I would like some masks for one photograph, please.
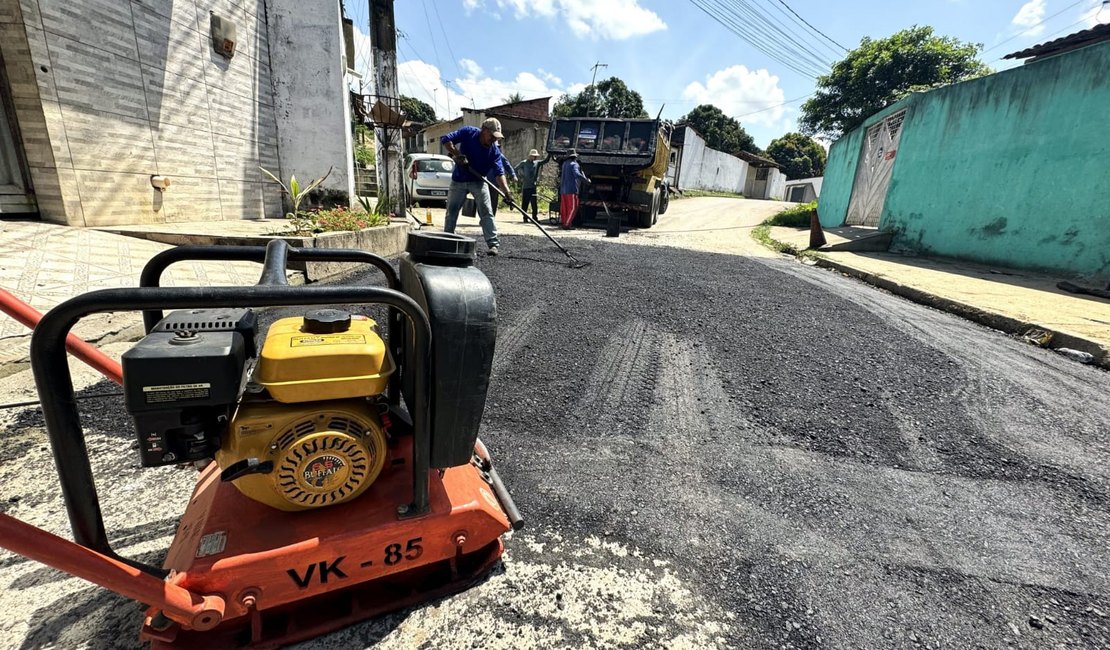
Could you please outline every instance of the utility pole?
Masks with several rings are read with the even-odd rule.
[[[375,103],[380,102],[396,112],[400,110],[397,71],[396,44],[396,32],[393,0],[369,0],[370,18],[370,31],[374,77]],[[398,217],[405,218],[405,203],[402,182],[402,148],[403,138],[400,126],[387,128],[377,124],[375,128],[375,139],[379,200],[388,199],[392,204]]]
[[[592,66],[593,74],[591,79],[590,90],[591,100],[596,94],[596,88],[595,84],[597,71],[600,68],[607,67],[607,64],[598,61]],[[590,103],[587,106],[587,112],[586,116],[589,117],[590,113]]]

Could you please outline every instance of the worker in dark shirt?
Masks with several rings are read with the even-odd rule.
[[[474,196],[483,234],[491,256],[499,253],[499,238],[493,217],[490,193],[482,177],[492,174],[496,186],[509,196],[509,190],[504,174],[500,149],[496,144],[503,136],[500,123],[495,117],[484,120],[481,128],[465,126],[442,137],[441,142],[456,163],[448,193],[444,232],[454,232],[459,214],[468,193]],[[514,205],[510,196],[508,200],[510,207]]]
[[[579,205],[580,181],[591,182],[581,170],[578,160],[578,155],[575,149],[570,149],[561,167],[560,190],[560,208],[561,228],[566,229],[572,229]]]

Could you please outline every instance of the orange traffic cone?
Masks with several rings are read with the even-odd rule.
[[[810,227],[810,234],[809,249],[817,249],[827,244],[816,210],[811,212]]]

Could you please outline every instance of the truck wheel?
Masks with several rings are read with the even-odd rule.
[[[663,185],[661,191],[661,197],[660,204],[659,215],[665,214],[669,206],[669,199],[670,191],[668,186]]]
[[[642,228],[649,228],[654,225],[658,218],[659,206],[660,199],[658,189],[653,192],[649,211],[638,213],[638,225]]]

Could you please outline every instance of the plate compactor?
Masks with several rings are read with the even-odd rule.
[[[274,647],[310,638],[370,617],[465,589],[485,577],[502,555],[501,535],[523,523],[477,435],[491,370],[495,339],[495,298],[489,280],[473,265],[475,241],[441,233],[411,233],[399,273],[384,259],[361,251],[291,249],[280,239],[265,247],[178,247],[158,255],[145,267],[140,288],[103,290],[72,298],[42,317],[32,336],[32,365],[76,543],[0,514],[0,546],[86,579],[148,605],[140,637],[158,648]],[[144,467],[194,465],[199,471],[196,485],[161,569],[118,556],[111,548],[95,490],[64,347],[68,332],[83,315],[122,310],[143,311],[147,333],[122,359],[125,403],[135,422],[140,460]],[[264,263],[259,285],[239,288],[159,287],[159,278],[171,263],[187,260],[250,260]],[[286,267],[288,262],[366,262],[384,271],[390,288],[359,286],[286,286]],[[380,337],[375,320],[346,310],[309,305],[387,305],[387,339]],[[303,307],[301,315],[276,320],[262,337],[256,307]]]

